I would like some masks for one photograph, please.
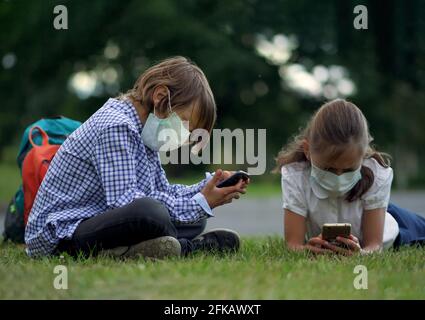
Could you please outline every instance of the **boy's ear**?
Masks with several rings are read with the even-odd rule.
[[[302,143],[303,150],[306,158],[309,160],[310,160],[309,145],[309,143],[305,138]]]
[[[163,85],[158,85],[154,90],[152,94],[152,100],[154,105],[157,105],[162,99],[167,98],[168,100],[168,96],[167,87]]]

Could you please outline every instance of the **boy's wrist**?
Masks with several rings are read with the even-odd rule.
[[[205,196],[202,192],[199,192],[193,196],[192,199],[196,201],[209,216],[213,216],[212,209],[209,204]]]

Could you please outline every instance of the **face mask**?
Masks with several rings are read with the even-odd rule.
[[[170,93],[168,89],[168,103],[170,114],[167,118],[161,119],[155,115],[155,106],[153,113],[150,113],[143,127],[141,135],[144,144],[152,150],[157,151],[168,151],[176,149],[183,145],[188,140],[190,133],[188,129],[184,126],[183,122],[175,112],[172,112],[170,98]]]
[[[361,173],[360,171],[361,167],[353,171],[347,172],[340,175],[337,175],[333,173],[319,168],[312,163],[311,164],[311,178],[323,188],[337,195],[342,195],[352,189],[361,178]]]

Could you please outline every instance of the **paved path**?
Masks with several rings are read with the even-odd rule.
[[[210,219],[208,223],[208,229],[219,227],[224,227],[236,230],[243,235],[254,235],[281,234],[283,229],[282,224],[282,218],[281,199],[278,197],[272,197],[268,198],[249,198],[238,200],[231,204],[214,209],[215,217]],[[404,191],[400,192],[393,192],[391,201],[402,207],[406,208],[418,213],[425,215],[425,191]],[[3,231],[4,222],[4,215],[0,214],[0,235]],[[4,213],[4,205],[0,205],[0,213]]]
[[[208,228],[225,227],[237,230],[240,234],[251,235],[282,234],[283,230],[283,211],[281,207],[282,203],[280,197],[272,197],[270,198],[259,198],[257,199],[251,198],[240,200],[226,206],[220,207],[214,210],[215,218],[209,219]],[[406,192],[394,192],[390,200],[400,206],[421,214],[425,217],[425,191]]]

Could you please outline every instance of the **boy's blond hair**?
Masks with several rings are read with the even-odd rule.
[[[133,88],[119,98],[127,97],[139,102],[151,113],[154,107],[152,97],[154,90],[159,86],[166,86],[170,92],[171,104],[173,111],[192,106],[194,106],[194,111],[197,115],[197,123],[194,124],[194,128],[201,128],[211,132],[216,120],[216,106],[213,94],[205,75],[200,68],[188,59],[180,56],[170,58],[166,59],[159,63],[154,65],[141,74],[137,80]],[[160,101],[156,107],[156,112],[163,113],[167,113],[168,105],[168,96]]]

